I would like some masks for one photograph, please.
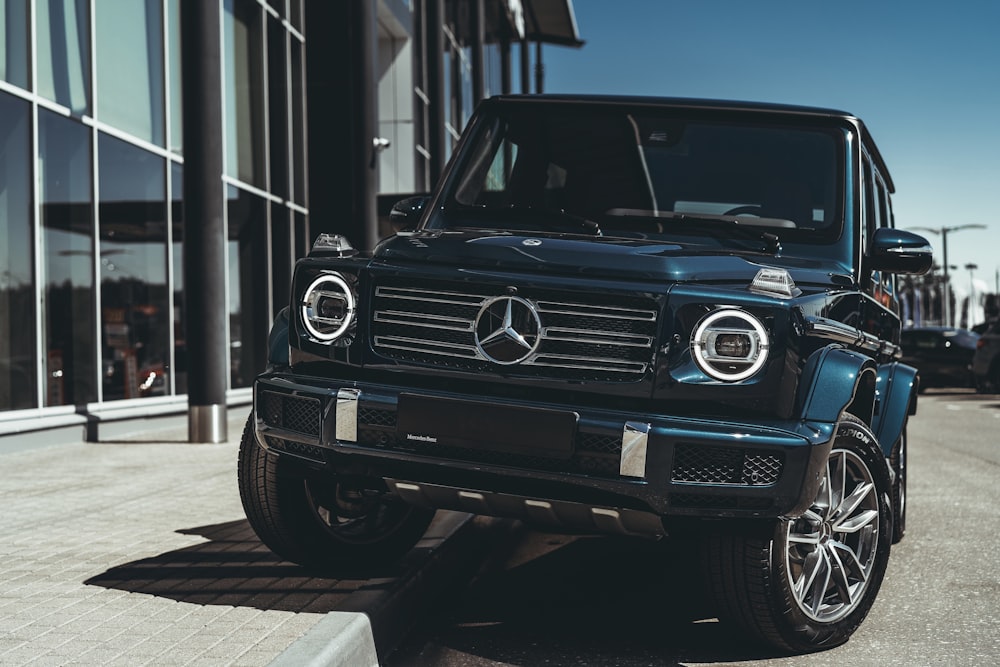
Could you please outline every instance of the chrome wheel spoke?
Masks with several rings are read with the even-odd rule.
[[[796,597],[801,603],[805,602],[807,592],[811,589],[820,570],[821,564],[820,550],[816,550],[809,553],[806,557],[803,563],[800,575],[793,585],[793,590]]]
[[[857,486],[851,494],[843,498],[833,515],[834,519],[834,526],[836,527],[852,516],[854,512],[874,490],[874,485],[871,483],[862,483]]]
[[[841,558],[838,551],[848,557],[849,564],[854,553],[837,543],[832,543],[828,549],[831,562],[831,575],[833,586],[839,599],[842,604],[848,605],[852,603],[851,588],[848,567]]]
[[[817,569],[805,600],[814,615],[819,615],[825,598],[826,592],[829,588],[831,576],[831,564],[826,550],[821,549],[814,553],[818,554],[817,563]]]
[[[868,572],[856,553],[849,546],[839,542],[834,542],[831,549],[844,568],[846,578],[851,576],[861,582],[867,581],[868,576]]]
[[[863,528],[871,525],[878,520],[878,511],[873,509],[860,512],[852,517],[839,521],[834,524],[834,531],[841,533],[853,533],[857,532]]]
[[[821,533],[818,531],[815,532],[805,533],[790,533],[788,537],[788,542],[798,544],[819,545],[821,538]]]

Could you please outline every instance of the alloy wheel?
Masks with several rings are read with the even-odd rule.
[[[811,508],[788,525],[786,545],[786,573],[795,603],[806,616],[818,622],[832,623],[851,613],[863,599],[876,559],[880,518],[877,491],[871,471],[858,455],[846,449],[835,449],[830,454],[823,483]]]

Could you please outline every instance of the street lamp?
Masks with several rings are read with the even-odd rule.
[[[926,231],[941,236],[942,240],[942,264],[944,272],[944,326],[951,326],[951,312],[950,299],[951,291],[949,279],[949,269],[947,251],[947,241],[948,233],[968,229],[986,229],[986,225],[980,224],[964,224],[966,225],[944,226],[936,228],[926,227],[913,227],[912,229],[916,231]]]

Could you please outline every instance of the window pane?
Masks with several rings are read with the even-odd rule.
[[[37,58],[38,94],[69,108],[76,114],[90,113],[90,41],[88,0],[38,0],[36,6]]]
[[[31,211],[31,156],[30,107],[28,103],[0,92],[0,410],[6,410],[36,407],[37,381],[35,367],[35,304],[33,266]]]
[[[169,339],[171,315],[169,311],[166,258],[166,229],[165,162],[160,157],[110,136],[101,135],[98,142],[102,359],[103,397],[107,400],[169,394]]]
[[[267,220],[267,202],[263,199],[230,186],[227,201],[229,252],[229,294],[231,350],[231,388],[250,387],[255,376],[262,371],[266,363],[266,338],[269,328],[267,313],[267,272],[260,269],[267,266],[266,230]]]
[[[0,47],[0,79],[25,89],[29,88],[28,51],[28,43],[27,0],[0,0],[0,33],[3,37],[3,41]]]
[[[142,139],[158,145],[164,145],[163,18],[161,0],[131,0],[127,2],[117,2],[113,0],[97,0],[95,4],[98,119]]]
[[[83,404],[97,400],[96,377],[95,312],[92,216],[91,131],[81,124],[44,110],[39,110],[39,196],[41,208],[41,225],[44,325],[43,339],[45,379],[45,405]]]
[[[226,112],[226,174],[260,188],[264,188],[264,143],[263,120],[264,116],[263,45],[260,6],[250,0],[225,0],[224,29],[225,104]]]
[[[172,239],[172,254],[174,309],[172,320],[175,341],[174,356],[174,385],[176,394],[187,394],[186,325],[186,302],[184,298],[183,251],[183,166],[172,162],[171,167],[171,210],[173,234]]]

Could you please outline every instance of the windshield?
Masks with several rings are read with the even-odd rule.
[[[445,214],[431,226],[558,230],[573,233],[596,233],[613,236],[719,245],[731,238],[745,244],[749,231],[797,243],[829,243],[840,235],[843,167],[842,131],[834,127],[761,123],[761,115],[731,115],[709,119],[679,116],[677,109],[529,104],[493,106],[466,147],[458,174],[444,203]]]

